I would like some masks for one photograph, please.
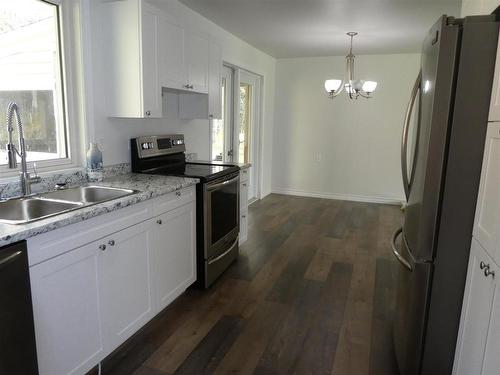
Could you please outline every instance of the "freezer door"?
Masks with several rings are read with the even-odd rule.
[[[432,264],[428,263],[418,263],[413,261],[407,246],[403,241],[399,241],[399,244],[395,244],[396,248],[393,250],[400,264],[398,275],[397,296],[397,307],[394,322],[394,347],[399,368],[401,375],[415,375],[419,374],[422,355],[425,326],[426,312],[428,304],[431,272],[432,272]]]
[[[455,82],[456,57],[459,32],[458,26],[447,25],[447,19],[444,15],[431,29],[424,41],[422,53],[420,90],[417,100],[418,104],[417,109],[419,113],[414,115],[418,120],[411,174],[411,178],[408,190],[407,204],[403,234],[413,256],[418,261],[432,261],[436,227],[438,217],[446,150],[447,136],[450,122]]]

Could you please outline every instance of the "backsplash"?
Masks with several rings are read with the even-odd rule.
[[[32,187],[32,193],[38,193],[54,190],[56,183],[64,183],[68,186],[75,186],[83,184],[87,182],[87,177],[85,169],[75,170],[68,172],[55,173],[42,177],[41,183],[33,184]],[[20,185],[19,181],[15,180],[7,183],[0,183],[0,199],[5,199],[15,197],[21,195]],[[131,167],[129,163],[118,164],[104,167],[104,178],[108,178],[114,176],[128,173],[131,171]]]

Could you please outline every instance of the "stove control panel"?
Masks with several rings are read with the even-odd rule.
[[[183,152],[185,152],[185,147],[184,136],[181,134],[174,134],[176,135],[153,136],[148,136],[135,138],[137,153],[138,153],[137,157],[144,158],[165,155]]]

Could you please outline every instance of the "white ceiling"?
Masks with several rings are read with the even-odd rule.
[[[360,32],[354,42],[354,54],[377,54],[419,52],[422,41],[427,31],[440,15],[445,14],[456,16],[460,14],[461,0],[178,0],[225,29],[259,49],[277,58],[319,56],[345,55],[348,47],[348,37],[344,34],[349,31]]]

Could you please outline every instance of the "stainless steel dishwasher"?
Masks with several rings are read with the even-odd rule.
[[[33,316],[26,245],[24,241],[15,244],[0,248],[0,374],[24,374],[29,375],[38,373],[35,339]]]

